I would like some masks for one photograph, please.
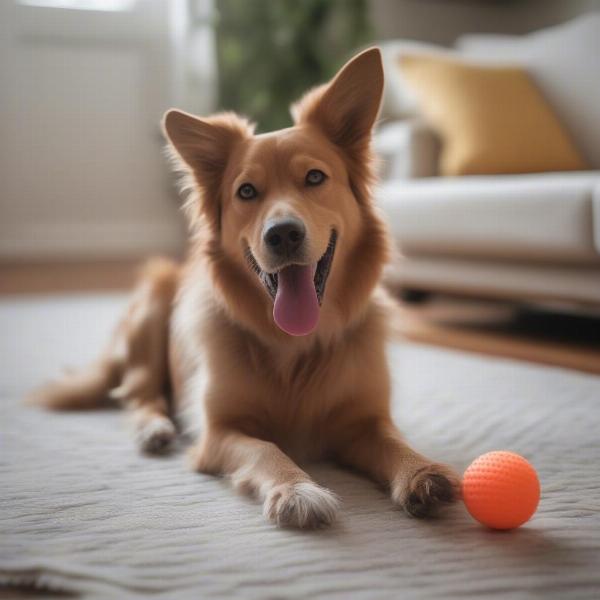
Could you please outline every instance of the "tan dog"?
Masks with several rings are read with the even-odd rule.
[[[200,402],[203,409],[202,435],[192,455],[197,471],[229,475],[237,488],[253,493],[264,502],[264,514],[279,525],[308,527],[331,523],[339,506],[335,495],[315,483],[295,461],[330,458],[361,471],[391,489],[392,500],[413,516],[423,516],[458,496],[459,480],[450,468],[430,461],[407,446],[390,418],[390,385],[385,352],[387,320],[386,303],[378,284],[387,252],[387,233],[373,207],[369,189],[373,181],[370,141],[382,94],[383,74],[379,50],[370,48],[350,61],[329,84],[313,90],[293,108],[295,126],[275,133],[255,136],[248,122],[230,113],[202,119],[172,109],[165,115],[164,128],[180,167],[188,174],[193,193],[187,205],[194,231],[189,257],[181,267],[164,260],[150,263],[106,354],[93,366],[38,391],[33,398],[51,408],[80,408],[98,404],[110,396],[119,398],[133,411],[142,448],[157,451],[177,434],[170,415],[180,406]]]

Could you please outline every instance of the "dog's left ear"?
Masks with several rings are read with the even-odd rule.
[[[337,145],[346,149],[351,149],[357,144],[362,146],[361,142],[368,141],[380,107],[384,80],[381,53],[378,48],[371,48],[359,54],[348,62],[337,74],[331,82],[310,92],[292,107],[292,114],[297,124],[310,123],[317,126]]]

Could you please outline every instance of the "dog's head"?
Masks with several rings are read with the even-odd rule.
[[[261,321],[266,315],[289,335],[307,335],[316,329],[322,312],[327,311],[333,321],[345,324],[363,304],[378,279],[386,250],[385,232],[372,208],[368,188],[372,182],[370,145],[371,131],[379,109],[383,83],[383,74],[379,49],[369,49],[346,64],[331,82],[312,91],[291,109],[296,123],[292,128],[256,136],[247,122],[234,114],[224,114],[203,120],[173,109],[165,114],[164,129],[176,153],[193,176],[199,195],[193,202],[199,218],[207,225],[210,239],[207,250],[217,271],[217,282],[228,301],[237,308],[232,312],[246,320]]]

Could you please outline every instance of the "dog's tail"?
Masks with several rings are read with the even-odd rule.
[[[168,386],[167,349],[170,314],[179,276],[179,265],[167,259],[158,258],[150,261],[145,265],[127,311],[116,329],[106,350],[99,359],[87,367],[67,373],[58,380],[50,382],[33,391],[26,399],[27,404],[33,404],[56,410],[80,410],[112,405],[125,400],[132,394],[143,394],[150,391],[142,388],[161,389]]]
[[[27,396],[25,400],[27,404],[33,404],[56,410],[79,410],[95,408],[113,403],[110,397],[110,390],[118,384],[120,369],[118,364],[110,360],[102,359],[80,370],[67,373],[58,380],[49,382],[36,389]]]

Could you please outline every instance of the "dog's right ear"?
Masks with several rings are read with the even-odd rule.
[[[183,164],[184,168],[192,174],[201,193],[199,210],[208,218],[210,224],[218,228],[220,219],[220,205],[221,181],[230,156],[236,144],[252,136],[252,128],[248,122],[232,113],[223,113],[204,119],[199,118],[185,112],[170,108],[163,117],[163,130],[176,155]]]

